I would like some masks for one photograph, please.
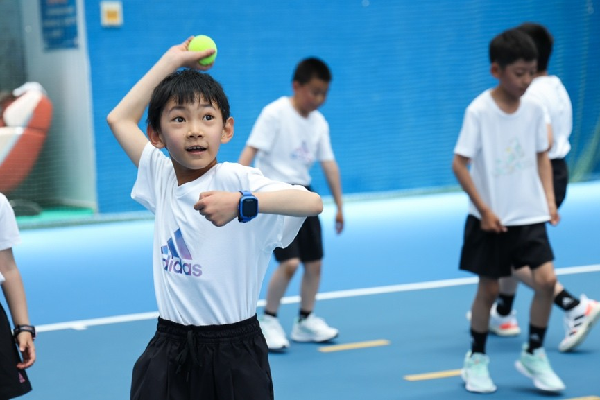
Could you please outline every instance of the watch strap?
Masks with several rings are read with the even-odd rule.
[[[33,325],[23,324],[20,324],[16,325],[13,331],[13,337],[16,339],[19,334],[23,332],[29,332],[34,340],[36,337],[36,331],[34,326]]]

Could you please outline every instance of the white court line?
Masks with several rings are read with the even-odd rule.
[[[461,278],[405,284],[358,289],[344,290],[317,294],[317,300],[323,300],[390,293],[419,290],[475,284],[477,283],[477,277],[469,277],[467,278]],[[49,324],[36,326],[36,331],[41,332],[71,329],[76,330],[83,330],[91,326],[104,325],[144,320],[154,319],[158,318],[158,312],[151,312],[123,315],[101,318]],[[595,265],[561,268],[556,269],[556,275],[569,275],[583,273],[596,272],[600,271],[600,264]],[[282,304],[300,303],[300,296],[291,296],[282,298]],[[265,305],[265,300],[262,299],[257,302],[259,307]]]

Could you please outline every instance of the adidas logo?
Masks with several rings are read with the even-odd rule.
[[[530,340],[539,341],[540,341],[540,338],[538,334],[536,333],[534,333],[530,335]]]
[[[566,308],[572,304],[574,302],[573,299],[566,297],[562,299],[562,305],[565,309]]]
[[[161,251],[163,266],[164,270],[170,272],[185,276],[196,277],[200,277],[202,274],[201,266],[198,264],[194,264],[188,247],[184,240],[179,228],[167,242],[167,244],[161,247]]]

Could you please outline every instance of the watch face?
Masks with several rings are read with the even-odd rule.
[[[258,203],[256,199],[254,198],[245,198],[242,203],[242,215],[245,217],[255,217],[258,213]]]

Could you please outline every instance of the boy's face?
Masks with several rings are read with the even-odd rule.
[[[492,64],[492,75],[498,79],[500,83],[500,86],[505,93],[516,99],[520,98],[524,94],[531,83],[537,71],[537,61],[525,61],[521,59],[502,67],[495,63]]]
[[[313,77],[310,81],[303,85],[296,81],[293,82],[294,98],[295,105],[300,114],[304,116],[308,115],[311,112],[316,110],[325,102],[329,88],[329,82],[324,81],[315,77]]]
[[[166,148],[169,152],[179,184],[190,182],[202,175],[218,162],[216,158],[220,145],[229,141],[233,135],[233,118],[224,121],[220,110],[213,104],[209,103],[200,97],[193,103],[178,104],[172,99],[166,104],[161,115],[160,125],[161,129],[160,133],[149,130],[150,139],[153,145],[159,148]]]

